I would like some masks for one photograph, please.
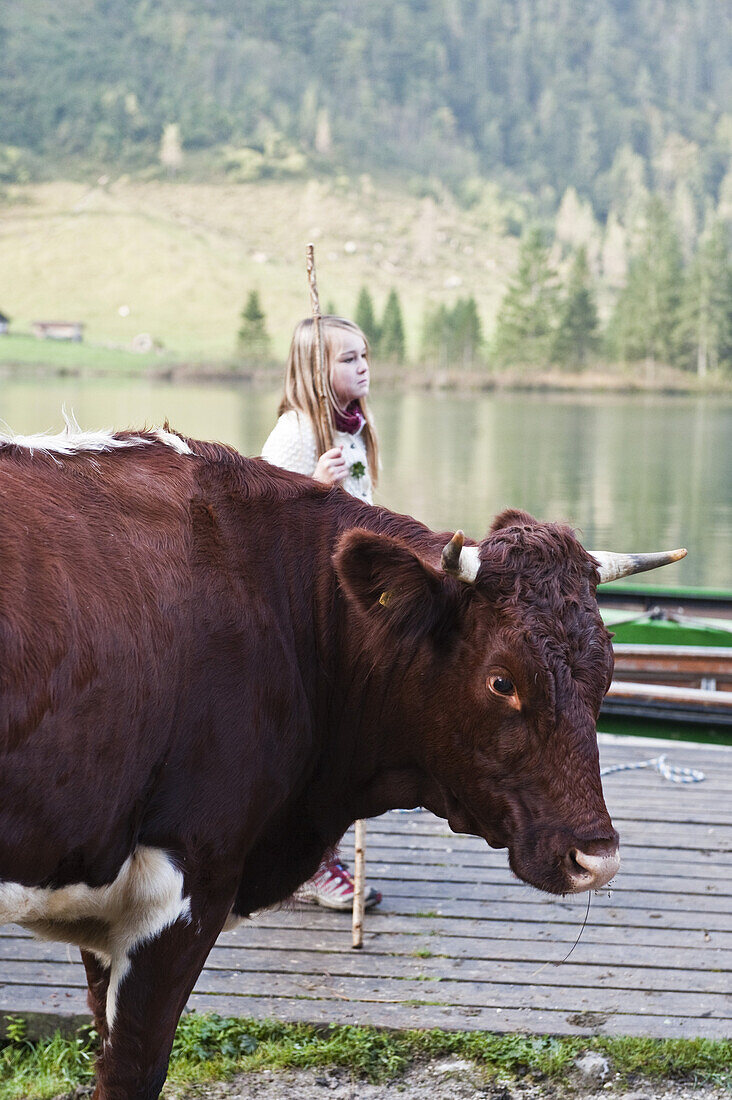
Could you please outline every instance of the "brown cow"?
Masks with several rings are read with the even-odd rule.
[[[421,804],[495,847],[508,847],[511,868],[525,881],[553,893],[582,891],[606,883],[618,867],[618,840],[603,801],[594,724],[612,673],[612,648],[595,604],[595,583],[618,568],[614,556],[592,559],[566,527],[539,523],[522,512],[504,512],[478,547],[434,534],[423,525],[226,449],[163,431],[3,440],[0,444],[0,922],[15,920],[36,933],[81,946],[96,1024],[105,1041],[98,1069],[97,1098],[156,1098],[163,1084],[176,1023],[212,944],[227,921],[286,898],[308,877],[354,819]]]

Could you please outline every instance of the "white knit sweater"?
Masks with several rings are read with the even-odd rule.
[[[288,410],[280,416],[262,449],[262,457],[272,464],[309,476],[313,475],[319,456],[314,431],[308,418],[293,410]],[[334,433],[334,446],[342,445],[348,470],[353,471],[354,464],[360,463],[364,471],[360,476],[358,464],[355,473],[351,471],[341,484],[350,494],[368,503],[373,504],[373,492],[365,442],[361,430],[355,434],[338,431]]]

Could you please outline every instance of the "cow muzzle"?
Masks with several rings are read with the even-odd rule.
[[[567,880],[569,893],[579,893],[593,889],[598,889],[607,885],[619,870],[620,864],[619,844],[616,840],[605,842],[593,842],[586,846],[589,850],[584,850],[577,847],[570,849],[564,858],[564,868]]]

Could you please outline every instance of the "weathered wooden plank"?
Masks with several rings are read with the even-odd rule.
[[[703,823],[699,825],[667,828],[664,844],[659,845],[660,829],[646,832],[646,824],[625,826],[621,835],[621,853],[623,857],[656,861],[662,859],[693,863],[702,859],[729,864],[732,850],[732,808],[729,812],[729,824],[722,826]],[[385,852],[400,851],[408,858],[418,858],[421,850],[427,859],[469,860],[481,866],[507,870],[508,856],[506,849],[493,850],[480,839],[456,834],[434,835],[427,833],[405,835],[388,822],[377,828],[373,822],[369,822],[370,835],[376,848]],[[349,852],[353,837],[347,833],[341,844]],[[683,833],[686,841],[685,847],[676,847],[677,833]]]
[[[316,951],[290,947],[274,950],[270,947],[215,947],[207,962],[207,971],[221,971],[230,982],[238,973],[242,990],[246,991],[251,974],[292,975],[305,978],[325,974],[331,978],[361,977],[373,980],[377,968],[379,982],[389,979],[442,982],[448,980],[484,985],[571,986],[576,989],[588,984],[596,988],[636,991],[645,987],[650,972],[654,992],[677,992],[685,996],[710,992],[727,994],[732,986],[732,956],[728,956],[726,967],[716,965],[707,969],[672,969],[666,957],[659,955],[655,965],[650,959],[645,967],[639,954],[637,966],[629,966],[627,958],[587,960],[567,962],[561,965],[555,959],[542,966],[540,959],[498,958],[487,960],[458,958],[436,955],[426,958],[367,950],[354,955],[344,943],[340,950]],[[85,988],[84,972],[80,962],[71,963],[64,959],[16,959],[2,961],[3,983],[8,984],[26,984],[31,978],[38,985],[72,988]]]
[[[449,1030],[480,1029],[497,1033],[517,1031],[566,1035],[576,1034],[643,1035],[661,1038],[696,1037],[702,1024],[705,1035],[714,1038],[729,1038],[728,1020],[703,1019],[675,1014],[660,1017],[628,1012],[609,1013],[584,1011],[569,1013],[562,1010],[521,1008],[516,1009],[374,1002],[357,1002],[257,996],[210,995],[193,993],[187,1009],[200,1012],[213,1011],[225,1016],[234,1016],[330,1024],[337,1016],[338,1022],[396,1028],[420,1028],[439,1027]],[[61,1023],[69,1030],[90,1019],[82,991],[40,990],[33,986],[12,986],[9,992],[0,986],[0,1014],[24,1013],[35,1022],[34,1034],[46,1033]]]
[[[519,1008],[524,1007],[561,1009],[568,1012],[579,1011],[615,1012],[630,1011],[652,1015],[667,1015],[677,1011],[684,1015],[727,1020],[732,1025],[732,1002],[730,995],[713,992],[685,993],[648,990],[605,989],[593,984],[577,987],[536,985],[518,985],[514,983],[474,983],[445,979],[441,981],[429,980],[394,979],[381,975],[362,977],[355,975],[330,977],[327,973],[313,974],[249,973],[245,984],[236,972],[205,969],[195,988],[201,993],[228,994],[239,983],[246,987],[247,995],[270,996],[277,994],[290,997],[300,996],[324,999],[372,1000],[401,1003],[414,1000],[450,1006]]]
[[[732,840],[728,830],[722,831],[720,827],[703,827],[703,831],[694,833],[691,826],[681,831],[668,828],[665,834],[660,823],[641,838],[621,832],[621,858],[626,861],[633,856],[640,856],[649,861],[671,861],[680,865],[693,864],[702,859],[727,867],[732,866]],[[485,847],[467,847],[448,842],[439,848],[435,846],[435,853],[452,853],[461,856],[467,851],[485,866],[508,871],[508,855],[504,850],[498,858],[489,855]],[[428,835],[416,837],[416,845],[426,847],[433,843]],[[350,837],[345,837],[341,844],[348,856],[351,850]],[[382,839],[376,833],[374,839],[381,845]],[[402,847],[402,844],[387,844],[386,847]]]
[[[338,1010],[342,1023],[365,1024],[388,1027],[441,1027],[448,1031],[479,1030],[493,1032],[522,1032],[557,1035],[647,1035],[659,1038],[696,1037],[700,1021],[679,1016],[647,1016],[641,1013],[569,1012],[522,1008],[517,1010],[472,1008],[425,1004],[392,1004],[380,1002],[350,1004],[343,1001]],[[312,1000],[281,1001],[275,998],[243,998],[242,1003],[236,998],[203,996],[194,992],[188,1006],[198,1012],[214,1011],[226,1015],[243,1015],[261,1019],[281,1019],[330,1023],[335,1002]],[[710,1020],[703,1023],[710,1037],[728,1037],[729,1022]]]
[[[407,847],[399,838],[375,834],[373,840],[374,859],[397,863],[401,861],[413,865],[428,864],[473,867],[501,875],[507,880],[512,879],[506,852],[493,853],[485,847],[447,841],[438,845],[428,838],[420,838]],[[667,874],[670,868],[679,867],[684,876],[705,876],[716,871],[729,875],[732,867],[732,850],[715,850],[710,847],[685,848],[638,843],[632,838],[621,839],[621,873]],[[345,859],[351,861],[350,838],[345,837],[340,846]]]
[[[36,962],[32,965],[26,962],[7,961],[2,964],[2,984],[5,989],[14,984],[26,985],[32,983],[39,987],[55,989],[86,989],[86,984],[84,968],[80,959],[76,962],[44,960]]]
[[[374,935],[366,942],[363,954],[369,958],[368,966],[373,969],[374,959],[379,959],[379,968],[389,965],[388,959],[401,957],[421,966],[420,959],[472,960],[480,965],[498,960],[530,963],[535,967],[546,963],[558,966],[575,940],[561,941],[507,938],[460,939],[456,937],[407,935],[387,932]],[[732,944],[727,948],[716,946],[711,940],[696,947],[684,942],[683,950],[669,951],[668,945],[650,945],[646,942],[623,943],[591,942],[585,936],[572,951],[572,963],[587,966],[630,966],[655,971],[672,969],[679,973],[695,971],[713,971],[717,974],[728,973],[726,980],[732,988]],[[269,958],[273,970],[281,966],[280,955],[306,952],[321,959],[331,956],[344,960],[352,959],[343,929],[307,933],[286,928],[269,928],[250,925],[237,936],[221,936],[206,965],[235,968],[246,952],[256,951],[258,963]],[[0,963],[78,962],[79,951],[59,944],[27,938],[0,937]],[[560,972],[569,980],[571,976],[565,963]]]
[[[525,885],[514,879],[501,869],[473,867],[457,863],[430,862],[426,860],[421,864],[379,859],[374,851],[369,863],[369,880],[387,889],[386,883],[443,882],[446,889],[453,888],[459,895],[465,886],[473,886],[487,897],[494,898],[499,890],[506,896],[528,896]],[[712,895],[732,901],[732,876],[727,873],[727,869],[716,869],[716,874],[700,876],[674,875],[657,873],[641,874],[623,867],[613,882],[612,891],[641,895],[650,894],[682,893],[688,897],[704,897]]]
[[[369,865],[369,880],[374,883],[395,880],[406,883],[435,880],[458,885],[473,885],[481,888],[486,896],[496,897],[499,893],[512,898],[528,898],[534,893],[533,889],[518,881],[507,868],[482,867],[455,861],[425,859],[422,863],[388,858],[378,858],[375,850]],[[620,870],[607,890],[630,894],[683,893],[692,896],[704,896],[711,894],[720,897],[732,897],[732,867],[709,866],[699,870],[696,866],[687,869],[677,863],[667,863],[644,871],[625,858]]]
[[[586,967],[568,963],[559,968],[540,969],[534,963],[494,960],[491,966],[477,966],[460,959],[416,959],[393,956],[382,957],[378,976],[374,976],[374,959],[367,954],[288,952],[276,953],[231,948],[212,954],[196,988],[202,991],[218,992],[241,989],[242,993],[266,991],[266,982],[295,982],[298,989],[318,989],[321,981],[326,980],[328,993],[354,988],[353,999],[378,989],[402,1000],[429,987],[429,999],[445,1000],[449,991],[448,1003],[488,1003],[492,997],[502,1003],[507,998],[551,1000],[574,1004],[578,998],[614,997],[622,992],[631,1001],[642,998],[645,1005],[659,1003],[658,1013],[667,1011],[670,1001],[664,994],[674,994],[685,1006],[689,1015],[691,1004],[700,1012],[714,1006],[716,1016],[732,1016],[729,971],[722,975],[691,971],[660,970],[655,973],[652,993],[640,986],[642,978],[635,967]],[[69,990],[86,988],[84,967],[61,960],[50,963],[37,961],[32,969],[35,986]],[[3,964],[3,986],[27,984],[32,970],[29,964],[12,961]]]
[[[498,883],[511,883],[519,888],[526,889],[511,873],[505,853],[491,853],[485,848],[457,843],[442,843],[439,847],[426,837],[409,847],[396,842],[396,838],[375,834],[372,829],[370,833],[370,854],[369,869],[383,862],[398,868],[403,866],[406,874],[413,874],[421,868],[438,868],[444,875],[452,873]],[[684,849],[667,847],[660,849],[626,843],[621,844],[621,869],[615,881],[628,877],[634,881],[641,876],[650,882],[677,874],[692,886],[695,880],[702,879],[727,885],[732,879],[732,826],[730,832],[730,851],[714,851],[710,848]],[[349,845],[347,837],[342,846],[345,859],[350,858]],[[673,844],[673,838],[669,838],[667,844]]]
[[[676,808],[682,816],[687,815],[692,819],[690,823],[705,827],[708,819],[705,810],[706,797],[710,798],[710,816],[717,810],[724,811],[724,800],[727,790],[722,788],[712,798],[710,790],[703,792],[701,787],[686,788],[670,785],[665,800],[661,797],[654,803],[647,805],[652,793],[639,791],[633,799],[624,798],[613,805],[612,791],[604,790],[610,808],[614,815],[643,831],[652,820],[654,811],[665,818]],[[371,825],[378,833],[381,828],[407,836],[439,836],[447,838],[459,835],[451,830],[445,821],[424,810],[405,812],[396,810],[377,818],[370,819]],[[721,825],[729,825],[730,819],[728,810]],[[485,844],[480,838],[475,838],[476,842]]]
[[[515,894],[500,887],[484,887],[464,882],[446,883],[437,879],[424,882],[394,880],[386,902],[395,912],[438,912],[456,916],[481,915],[476,909],[487,906],[495,911],[501,908],[535,910],[541,913],[555,912],[575,915],[582,921],[587,904],[580,902],[582,909],[576,904],[560,900],[546,901],[542,895],[533,893]],[[623,911],[632,922],[636,911],[678,916],[688,913],[687,926],[695,927],[703,920],[705,926],[715,920],[714,927],[719,927],[719,917],[729,917],[730,907],[729,898],[717,898],[712,892],[702,895],[701,899],[683,892],[664,892],[627,891],[612,889],[612,898],[604,897],[596,898],[592,907],[593,917],[610,908],[616,913]],[[658,920],[657,916],[648,920]]]
[[[472,843],[468,837],[454,837],[445,840],[434,838],[426,849],[423,841],[411,840],[405,844],[401,836],[369,830],[369,843],[375,859],[418,865],[451,863],[456,866],[481,868],[510,875],[506,851],[493,851],[479,841]],[[729,875],[732,867],[732,852],[713,852],[707,849],[672,849],[656,848],[650,852],[643,843],[635,843],[633,837],[623,837],[621,841],[622,875],[630,870],[634,873],[663,873],[669,864],[673,867],[679,866],[684,874],[692,877],[703,876],[714,870]],[[346,859],[350,858],[349,838],[345,837],[341,847]]]
[[[578,942],[578,929],[560,925],[536,925],[529,922],[497,923],[487,932],[482,922],[475,922],[465,935],[448,921],[432,922],[449,926],[441,931],[417,932],[414,923],[397,918],[381,923],[381,931],[368,931],[369,944],[373,950],[414,952],[422,949],[455,957],[488,958],[525,950],[527,958],[533,958],[532,951],[545,952],[555,961],[563,957],[569,947],[578,944],[574,953],[593,957],[615,952],[620,959],[639,951],[651,954],[657,950],[673,958],[673,966],[684,965],[698,953],[698,958],[713,958],[708,952],[718,952],[720,957],[728,958],[732,952],[732,931],[708,933],[701,929],[694,931],[652,928],[601,927],[585,926]],[[226,947],[241,944],[296,946],[302,942],[335,950],[341,949],[345,923],[339,928],[333,923],[313,927],[267,924],[260,918],[235,932],[222,935],[218,942]]]
[[[417,898],[396,895],[389,899],[389,909],[382,908],[379,914],[371,910],[369,920],[375,922],[391,913],[426,921],[444,917],[499,922],[526,919],[528,907],[524,904],[514,905],[507,902],[493,905],[488,901]],[[670,928],[698,929],[726,931],[730,926],[729,913],[703,912],[692,908],[688,910],[628,908],[621,910],[613,904],[612,908],[592,907],[592,919],[595,924],[628,924],[639,927],[656,924]],[[584,913],[566,904],[540,905],[533,906],[537,923],[559,921],[572,924],[578,932],[583,922]]]
[[[21,1013],[25,1015],[45,1017],[45,1026],[42,1030],[43,1035],[53,1030],[56,1021],[71,1018],[75,1024],[88,1023],[91,1017],[86,1001],[86,991],[77,988],[51,987],[40,987],[35,984],[30,983],[26,985],[0,985],[0,1015]]]
[[[458,981],[452,978],[437,980],[394,979],[388,976],[339,975],[328,972],[279,973],[251,971],[246,974],[207,968],[199,978],[195,992],[217,996],[236,994],[246,1000],[252,997],[309,998],[322,1001],[375,1002],[379,1004],[421,1002],[448,1007],[515,1010],[529,1008],[552,1011],[613,1013],[630,1012],[652,1016],[679,1015],[732,1022],[732,999],[729,994],[687,992],[606,988],[599,986],[534,985],[511,982],[484,982]],[[82,966],[71,967],[66,963],[43,967],[33,980],[43,1005],[70,998],[78,1007],[78,993],[85,988]],[[3,993],[9,997],[14,983],[27,988],[27,974],[16,968],[5,977]]]
[[[363,977],[373,980],[375,963],[378,963],[379,981],[386,979],[435,980],[441,982],[448,980],[491,986],[507,983],[534,987],[555,986],[579,988],[590,983],[595,988],[645,992],[644,970],[651,971],[654,992],[676,992],[685,996],[710,993],[728,994],[732,986],[732,965],[723,969],[679,970],[669,969],[668,960],[659,959],[655,966],[642,967],[639,955],[637,966],[605,960],[590,964],[586,961],[542,966],[537,960],[491,959],[489,967],[485,961],[442,957],[420,958],[395,954],[373,954],[361,951],[356,959],[349,951],[314,952],[289,948],[281,951],[241,947],[214,949],[207,963],[207,970],[218,970],[226,974],[273,973],[304,976],[325,973],[333,978]],[[732,1018],[732,999],[728,1007]]]
[[[728,853],[732,851],[732,842],[729,823],[722,825],[700,821],[681,825],[660,821],[648,821],[644,820],[634,835],[634,845],[646,848],[697,849]],[[428,841],[433,834],[429,828],[408,830],[412,836],[420,838],[423,842]],[[616,817],[614,821],[619,832],[627,831],[628,822]],[[440,832],[443,837],[454,835]]]
[[[558,962],[575,943],[573,957],[611,961],[628,960],[638,954],[647,959],[650,968],[656,950],[673,959],[672,966],[725,966],[732,950],[732,931],[714,931],[615,926],[585,926],[578,942],[579,928],[559,923],[501,922],[435,920],[416,922],[410,918],[391,916],[385,920],[380,916],[375,931],[373,921],[366,932],[365,941],[370,952],[414,954],[418,950],[455,957],[489,958],[514,957]],[[312,950],[341,951],[348,932],[348,915],[327,913],[314,909],[306,913],[284,914],[280,912],[264,914],[234,931],[222,934],[217,943],[223,946],[269,946],[274,950],[306,946]],[[0,935],[0,958],[77,960],[78,949],[66,945],[36,940],[15,926],[5,926]],[[310,917],[305,924],[301,918]]]
[[[80,949],[56,942],[38,940],[33,937],[2,936],[0,940],[0,984],[4,980],[6,963],[15,961],[25,963],[60,962],[74,963],[80,961]]]
[[[581,942],[587,938],[590,942],[627,944],[644,943],[676,949],[692,943],[711,943],[729,948],[732,943],[732,934],[729,924],[720,929],[673,927],[661,925],[628,925],[621,921],[588,924],[584,926],[575,922],[486,919],[455,918],[434,915],[428,918],[415,918],[409,915],[371,911],[366,935],[375,938],[391,933],[410,935],[420,939],[441,936],[457,940],[473,938],[479,939],[528,938],[560,943],[574,943],[582,927]],[[314,934],[338,925],[346,929],[347,917],[326,913],[313,908],[306,911],[271,911],[257,915],[253,920],[256,926],[285,927],[293,933]],[[253,924],[248,924],[243,928],[227,935],[237,936],[245,933]]]
[[[678,803],[672,806],[660,799],[654,804],[640,794],[633,800],[614,801],[611,793],[605,790],[606,803],[614,822],[620,831],[620,827],[638,823],[638,813],[643,813],[643,827],[649,824],[672,824],[680,826],[692,825],[699,826],[715,825],[719,827],[730,826],[730,811],[724,801],[725,795],[722,791],[712,800],[702,802],[701,793],[695,799],[679,797]]]
[[[496,1032],[521,1032],[562,1035],[580,1034],[635,1035],[663,1038],[696,1037],[700,1026],[700,1020],[679,1015],[661,1017],[647,1016],[641,1013],[621,1012],[615,1013],[582,1011],[570,1013],[561,1010],[520,1008],[516,1011],[499,1008],[471,1007],[418,1004],[352,1003],[340,1001],[337,1010],[339,1020],[344,1023],[371,1025],[392,1028],[442,1028],[448,1030],[482,1030]],[[249,997],[213,996],[193,993],[188,1006],[197,1011],[216,1011],[224,1015],[252,1016],[259,1019],[273,1018],[320,1023],[332,1023],[335,1011],[333,1001]],[[704,1034],[714,1038],[729,1037],[729,1021],[709,1018],[703,1021]]]
[[[673,763],[703,760],[707,766],[715,765],[732,769],[730,758],[729,747],[691,741],[646,737],[636,737],[603,732],[601,724],[597,734],[602,765],[614,760],[641,759],[655,757],[662,753],[673,754],[685,759],[678,761],[674,759]]]
[[[505,905],[520,905],[532,910],[555,908],[562,910],[563,902],[557,901],[553,905],[544,901],[541,896],[513,895],[500,887],[461,883],[443,883],[436,879],[422,883],[415,881],[404,882],[394,878],[388,891],[396,909],[401,908],[404,900],[425,902],[428,909],[435,903],[441,903],[447,900],[455,902],[476,902],[493,907]],[[657,912],[691,913],[697,915],[702,907],[705,918],[712,913],[728,914],[730,910],[730,896],[717,896],[711,891],[698,894],[666,891],[624,890],[615,888],[594,898],[591,911],[611,906],[617,911],[650,910]],[[577,908],[567,904],[563,911],[576,912]],[[386,886],[387,879],[383,878],[380,884]]]
[[[657,922],[659,926],[692,930],[702,927],[707,931],[726,930],[731,926],[728,913],[707,913],[700,917],[693,912],[659,911],[639,910],[635,912],[611,910],[604,914],[595,913],[593,918],[598,925],[603,923],[623,925],[628,921],[636,927],[644,927],[649,922]],[[427,919],[432,912],[437,916],[460,917],[473,919],[485,916],[486,904],[468,901],[457,903],[444,901],[430,908],[422,908],[423,904],[410,905],[410,899],[402,899],[394,910],[417,917],[421,914]],[[496,910],[488,918],[496,921],[519,916],[517,912]],[[563,919],[552,912],[536,919],[546,920]],[[582,923],[582,917],[573,916],[577,933]]]
[[[413,865],[404,865],[373,860],[370,864],[369,880],[380,887],[385,896],[397,894],[401,896],[440,896],[448,894],[456,898],[481,898],[493,904],[504,901],[546,905],[545,898],[522,884],[494,873],[442,867],[438,864],[427,864],[421,869]],[[707,908],[722,908],[728,912],[732,898],[732,879],[723,873],[703,878],[687,878],[681,875],[669,876],[633,875],[621,872],[610,886],[597,895],[601,905],[609,895],[617,905],[628,903],[635,907],[664,906],[667,896],[686,898],[693,909],[702,904]],[[717,899],[707,906],[707,898]]]
[[[382,907],[369,913],[369,930],[373,935],[382,930],[393,930],[448,934],[465,936],[484,935],[508,935],[515,929],[530,930],[532,936],[554,936],[557,928],[564,938],[575,939],[583,927],[583,914],[553,910],[528,912],[525,907],[477,905],[470,903],[456,907],[421,908],[420,903],[409,905],[409,899],[404,899],[399,906]],[[725,914],[666,913],[642,911],[629,915],[595,908],[591,911],[590,926],[600,935],[608,937],[648,929],[649,935],[663,929],[663,934],[678,938],[730,935],[730,921]],[[346,918],[341,915],[321,914],[314,910],[292,910],[289,923],[296,928],[327,926],[335,919],[346,927]],[[288,914],[280,909],[275,917],[271,914],[258,914],[254,920],[288,924]],[[585,925],[583,936],[589,931]]]
[[[451,849],[458,852],[465,851],[483,852],[484,856],[499,865],[506,859],[506,849],[491,849],[482,838],[450,831],[445,828],[433,828],[425,818],[427,813],[420,815],[420,823],[407,828],[402,825],[396,811],[382,818],[370,819],[369,828],[378,842],[390,847],[402,847],[413,850],[426,841],[437,851]],[[643,851],[649,840],[646,825],[653,824],[651,810],[641,821],[641,815],[647,813],[642,805],[619,809],[610,805],[613,819],[622,824],[621,843],[625,846]],[[701,850],[711,850],[705,840],[706,831],[710,828],[724,831],[732,828],[732,811],[727,807],[725,821],[718,823],[711,822],[702,814],[697,814],[698,820],[676,831],[690,832],[690,839],[697,839],[702,842],[696,846]],[[672,806],[666,805],[665,816],[670,819],[659,823],[665,825],[678,825],[678,814],[674,814]],[[345,836],[352,841],[353,834],[350,830]],[[727,796],[723,796],[728,802],[732,795],[732,788]]]
[[[479,838],[458,834],[407,834],[391,828],[390,824],[378,827],[370,820],[369,828],[376,845],[386,850],[398,849],[407,853],[418,854],[422,849],[428,857],[434,852],[436,858],[442,853],[452,853],[459,857],[469,856],[487,866],[503,867],[507,866],[507,853],[505,849],[493,850]],[[695,850],[691,845],[689,856],[686,849],[677,849],[670,847],[652,853],[654,859],[662,858],[692,862],[699,858],[712,858],[729,857],[729,852],[716,853],[703,842]],[[626,827],[621,840],[621,850],[626,857],[631,854],[637,857],[644,857],[648,843],[640,825],[633,825],[632,829]],[[348,845],[352,840],[352,834],[347,834],[341,844]],[[730,863],[729,858],[721,858],[722,863]]]
[[[655,1016],[625,1012],[612,1013],[582,1011],[571,1014],[558,1010],[471,1008],[424,1004],[306,1000],[269,997],[236,997],[194,993],[187,1004],[190,1010],[259,1019],[275,1019],[295,1022],[332,1023],[337,1015],[340,1022],[390,1027],[439,1027],[449,1031],[479,1030],[495,1032],[523,1032],[560,1035],[646,1035],[661,1038],[695,1037],[699,1033],[700,1020],[679,1015]],[[0,1014],[19,1012],[28,1015],[35,1024],[34,1033],[45,1034],[61,1022],[69,1030],[90,1019],[83,994],[47,991],[40,997],[37,988],[13,986],[10,997],[0,986]],[[704,1035],[717,1038],[729,1038],[729,1021],[703,1020]]]

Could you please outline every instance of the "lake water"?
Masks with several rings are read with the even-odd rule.
[[[543,519],[571,521],[588,547],[621,551],[689,547],[688,559],[654,576],[659,582],[732,588],[732,402],[716,398],[618,397],[601,395],[378,393],[372,400],[382,446],[383,470],[377,501],[416,516],[439,530],[461,527],[476,538],[485,532],[493,515],[506,506],[522,507]],[[61,406],[72,409],[83,427],[155,425],[168,421],[183,434],[229,442],[246,454],[257,454],[275,419],[278,394],[238,386],[51,378],[39,380],[0,379],[0,418],[17,433],[61,428]]]

